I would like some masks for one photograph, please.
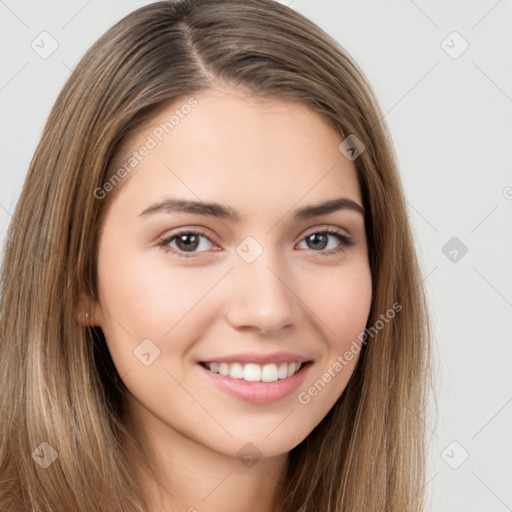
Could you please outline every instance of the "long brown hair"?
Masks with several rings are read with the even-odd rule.
[[[114,174],[116,157],[130,136],[165,105],[208,89],[216,81],[245,88],[256,96],[302,102],[319,113],[339,132],[340,141],[353,134],[366,146],[355,162],[363,199],[373,291],[368,327],[384,324],[374,335],[365,337],[357,367],[341,398],[309,436],[289,453],[289,470],[279,492],[280,510],[312,512],[422,511],[425,464],[424,413],[430,373],[430,329],[422,284],[392,144],[373,93],[360,69],[338,43],[302,15],[272,0],[187,0],[156,2],[132,12],[104,34],[84,56],[65,85],[52,110],[30,167],[8,234],[1,276],[0,340],[0,510],[7,512],[36,511],[144,511],[147,505],[131,473],[120,439],[131,434],[123,417],[126,389],[110,358],[101,329],[83,328],[77,321],[77,301],[82,291],[97,298],[96,259],[101,222],[106,202],[95,195]],[[391,321],[382,323],[382,314],[398,303],[401,309]],[[55,459],[51,464],[36,463],[38,459]]]

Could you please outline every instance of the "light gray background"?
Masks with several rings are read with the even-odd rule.
[[[286,0],[281,1],[309,17],[337,39],[359,63],[373,85],[394,138],[432,311],[435,341],[437,401],[431,400],[429,428],[430,446],[427,511],[440,512],[504,512],[512,508],[512,184],[512,2],[508,0],[450,1],[402,0],[384,1]],[[59,90],[84,52],[106,29],[130,11],[149,2],[130,0],[74,0],[70,1],[0,0],[0,142],[1,146],[0,235],[2,242],[42,127]],[[59,47],[45,59],[30,47],[38,45],[40,52],[51,49],[53,37]],[[461,242],[469,250],[463,255]],[[459,55],[467,41],[469,48]],[[45,30],[51,37],[39,35]]]

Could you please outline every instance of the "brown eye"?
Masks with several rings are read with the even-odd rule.
[[[299,245],[299,248],[303,248],[310,249],[316,252],[325,253],[326,255],[338,252],[355,244],[352,238],[345,234],[334,230],[324,230],[318,231],[309,234],[303,239]]]
[[[178,233],[167,236],[160,240],[158,245],[162,247],[165,251],[184,256],[189,255],[191,256],[210,250],[216,246],[213,243],[205,234],[199,232],[189,231],[183,231]]]
[[[195,234],[182,234],[175,237],[176,241],[176,245],[180,250],[185,251],[195,251],[200,243],[199,236]]]
[[[328,243],[328,236],[324,233],[315,233],[305,238],[307,244],[309,248],[316,250],[321,250],[325,249]]]

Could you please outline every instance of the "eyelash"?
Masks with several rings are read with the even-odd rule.
[[[185,252],[177,250],[168,246],[173,240],[184,234],[196,235],[201,236],[213,243],[210,239],[207,234],[199,230],[195,230],[183,229],[169,236],[165,236],[159,239],[158,244],[166,253],[176,254],[178,257],[189,258],[196,257],[200,254],[206,251],[192,252],[188,254]],[[340,243],[337,248],[326,251],[324,250],[317,251],[309,249],[314,252],[317,252],[323,256],[330,256],[338,253],[354,245],[354,240],[349,236],[337,230],[327,228],[309,232],[299,241],[301,242],[315,234],[324,234],[331,235],[337,238]]]

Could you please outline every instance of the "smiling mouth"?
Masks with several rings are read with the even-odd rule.
[[[304,366],[311,362],[304,363],[294,362],[273,363],[261,365],[254,363],[243,363],[235,362],[233,363],[201,362],[200,365],[212,372],[223,376],[227,376],[234,379],[240,379],[249,382],[274,382],[286,379],[292,376],[296,373]]]

